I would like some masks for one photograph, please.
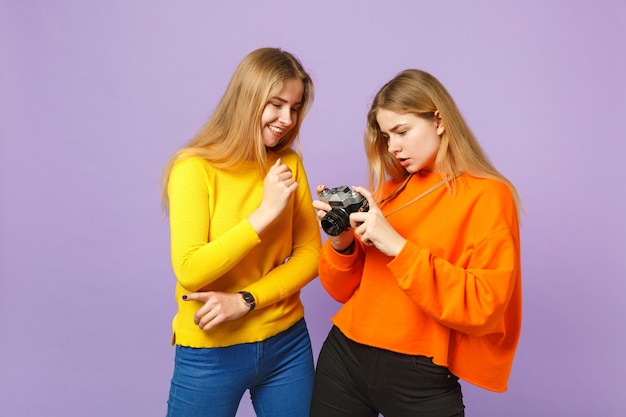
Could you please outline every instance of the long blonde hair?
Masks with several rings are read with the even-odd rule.
[[[255,161],[263,173],[267,168],[267,150],[264,144],[261,131],[261,119],[264,108],[271,98],[280,92],[285,81],[297,78],[303,82],[304,90],[295,125],[279,142],[272,150],[278,152],[290,147],[299,137],[301,124],[313,101],[314,89],[312,79],[295,56],[278,48],[260,48],[249,53],[238,65],[221,99],[211,117],[195,136],[172,156],[164,168],[162,180],[162,203],[166,211],[168,206],[167,188],[171,171],[175,163],[183,159],[196,156],[204,158],[219,168],[233,167],[243,161]]]
[[[407,113],[430,119],[438,116],[443,121],[444,131],[441,137],[441,144],[435,160],[435,171],[448,180],[448,186],[454,191],[455,177],[461,173],[466,173],[479,178],[492,178],[503,182],[509,187],[519,211],[522,205],[515,186],[497,170],[491,163],[465,121],[451,96],[442,84],[434,77],[428,73],[417,69],[409,69],[401,72],[381,88],[373,100],[367,119],[367,124],[364,141],[366,154],[369,162],[369,174],[370,188],[374,190],[374,194],[379,201],[383,196],[383,186],[387,180],[398,181],[405,179],[410,175],[387,149],[387,141],[383,138],[376,118],[378,110],[383,109],[403,114]]]

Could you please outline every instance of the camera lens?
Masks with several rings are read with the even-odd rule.
[[[321,221],[321,225],[323,229],[328,235],[332,236],[336,236],[343,232],[347,228],[349,227],[349,218],[347,214],[342,210],[341,211],[333,209],[324,216]]]

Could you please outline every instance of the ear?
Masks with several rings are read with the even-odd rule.
[[[437,135],[441,135],[445,132],[445,128],[443,120],[440,115],[439,110],[436,110],[434,114],[437,132]]]

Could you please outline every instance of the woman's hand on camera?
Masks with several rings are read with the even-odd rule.
[[[297,188],[298,184],[294,179],[290,168],[279,159],[276,162],[270,169],[267,174],[264,181],[263,196],[260,206],[247,218],[258,235],[271,223],[272,223],[285,208],[290,198]]]
[[[194,321],[201,329],[206,331],[211,329],[223,322],[237,319],[243,316],[249,312],[249,308],[242,300],[241,294],[236,293],[234,294],[210,291],[208,292],[199,292],[188,294],[182,297],[186,301],[199,301],[205,303],[197,311],[194,317]]]
[[[348,228],[337,236],[333,236],[327,235],[332,247],[337,251],[341,251],[349,247],[355,239],[353,228]],[[329,204],[319,200],[313,200],[313,206],[316,211],[317,218],[321,225],[321,221],[332,208]],[[316,194],[319,195],[323,190],[328,188],[323,185],[318,185],[316,188]]]
[[[350,222],[354,232],[365,245],[373,245],[383,253],[389,256],[396,256],[402,249],[406,241],[389,223],[381,211],[372,195],[366,188],[354,185],[353,190],[358,192],[368,200],[369,208],[368,212],[356,212],[350,214]]]

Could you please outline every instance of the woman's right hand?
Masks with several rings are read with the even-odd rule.
[[[183,300],[188,301],[198,301],[204,303],[197,311],[194,317],[194,321],[202,330],[207,331],[224,322],[235,320],[247,314],[251,309],[242,302],[241,294],[237,293],[232,294],[228,293],[212,291],[206,292],[197,292],[183,295]]]
[[[327,235],[332,247],[337,251],[342,251],[349,247],[353,242],[355,238],[353,228],[348,228],[337,236],[333,236]],[[332,208],[328,203],[323,202],[320,200],[314,200],[312,204],[316,211],[316,215],[321,228],[321,221]],[[318,185],[316,188],[316,194],[318,195],[327,187],[323,185]]]

